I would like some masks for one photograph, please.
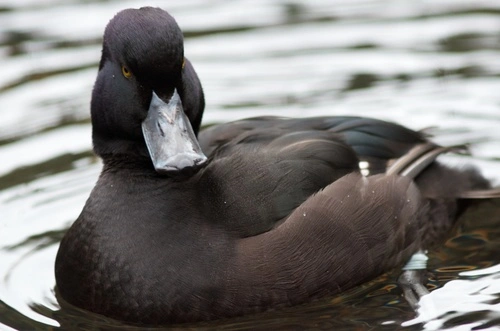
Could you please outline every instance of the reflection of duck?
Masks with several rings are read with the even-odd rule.
[[[460,196],[475,196],[471,189],[488,189],[488,183],[473,170],[456,171],[432,162],[436,156],[446,150],[427,141],[423,135],[395,124],[360,117],[329,117],[302,119],[258,118],[215,126],[200,133],[200,147],[196,139],[204,107],[201,85],[189,61],[184,59],[182,33],[171,16],[159,9],[123,10],[110,22],[105,31],[102,57],[91,103],[94,150],[104,161],[102,173],[81,214],[62,240],[56,262],[57,286],[62,297],[73,304],[91,311],[126,321],[152,324],[213,319],[261,311],[270,308],[296,304],[342,291],[402,264],[417,250],[431,246],[446,234],[458,214]],[[359,162],[369,163],[370,176],[361,176]]]

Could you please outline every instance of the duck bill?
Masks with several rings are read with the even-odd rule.
[[[142,129],[146,144],[153,164],[156,171],[160,173],[167,173],[178,172],[188,169],[195,169],[203,165],[207,159],[200,147],[189,120],[185,113],[184,113],[181,100],[176,90],[174,92],[168,104],[161,100],[154,91],[146,119],[142,123]]]

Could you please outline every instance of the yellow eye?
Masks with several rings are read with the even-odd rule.
[[[129,78],[133,75],[132,74],[130,70],[125,66],[122,66],[122,75],[123,73],[124,77]]]
[[[182,69],[184,69],[186,61],[186,60],[184,57],[182,65]]]

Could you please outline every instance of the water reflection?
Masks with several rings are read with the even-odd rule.
[[[486,269],[460,273],[465,279],[457,280],[453,280],[447,283],[441,288],[437,289],[421,299],[418,311],[419,316],[412,320],[403,323],[403,325],[408,326],[419,323],[424,324],[424,330],[439,330],[458,325],[466,325],[472,328],[486,328],[492,326],[496,326],[500,324],[500,302],[499,298],[500,290],[500,275],[498,272],[500,269],[500,264]]]
[[[249,1],[84,1],[34,0],[0,1],[0,57],[3,62],[0,86],[0,328],[41,329],[59,325],[64,329],[119,328],[121,324],[87,314],[58,302],[54,290],[53,264],[58,243],[63,233],[79,213],[99,173],[100,163],[91,153],[89,114],[89,100],[100,54],[100,40],[105,24],[119,9],[149,4],[164,7],[174,15],[185,32],[187,57],[193,62],[204,85],[208,108],[204,120],[206,124],[265,114],[300,116],[355,114],[396,121],[416,129],[440,126],[432,131],[439,143],[452,144],[471,142],[475,158],[460,156],[446,157],[445,161],[461,165],[473,162],[489,177],[500,183],[500,78],[500,4],[492,1],[351,1]],[[332,329],[339,330],[398,329],[405,320],[408,330],[480,325],[484,328],[498,324],[500,227],[500,201],[477,203],[462,218],[452,238],[431,255],[430,289],[437,288],[423,303],[418,319],[401,298],[396,282],[397,272],[389,273],[337,297],[282,311],[182,328],[228,329]]]

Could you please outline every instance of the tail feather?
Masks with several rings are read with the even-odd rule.
[[[495,188],[480,190],[473,190],[462,192],[459,194],[458,198],[465,199],[489,199],[500,198],[500,186]]]
[[[420,144],[416,146],[403,156],[395,161],[388,169],[386,173],[389,174],[396,174],[402,176],[406,176],[413,179],[419,175],[425,168],[435,161],[438,156],[444,153],[451,152],[463,153],[467,151],[467,146],[463,145],[447,146],[445,147],[430,143]]]
[[[451,152],[459,153],[463,154],[468,153],[468,145],[440,146],[429,142],[427,143],[417,145],[404,155],[398,159],[387,169],[386,173],[390,175],[391,174],[408,177],[414,179],[424,171],[430,165],[435,161],[438,156],[444,153]],[[500,198],[500,187],[494,188],[488,188],[486,184],[476,189],[469,189],[462,191],[455,191],[453,196],[456,198],[465,199],[485,199]],[[471,172],[467,177],[474,178],[483,178],[475,175]]]

